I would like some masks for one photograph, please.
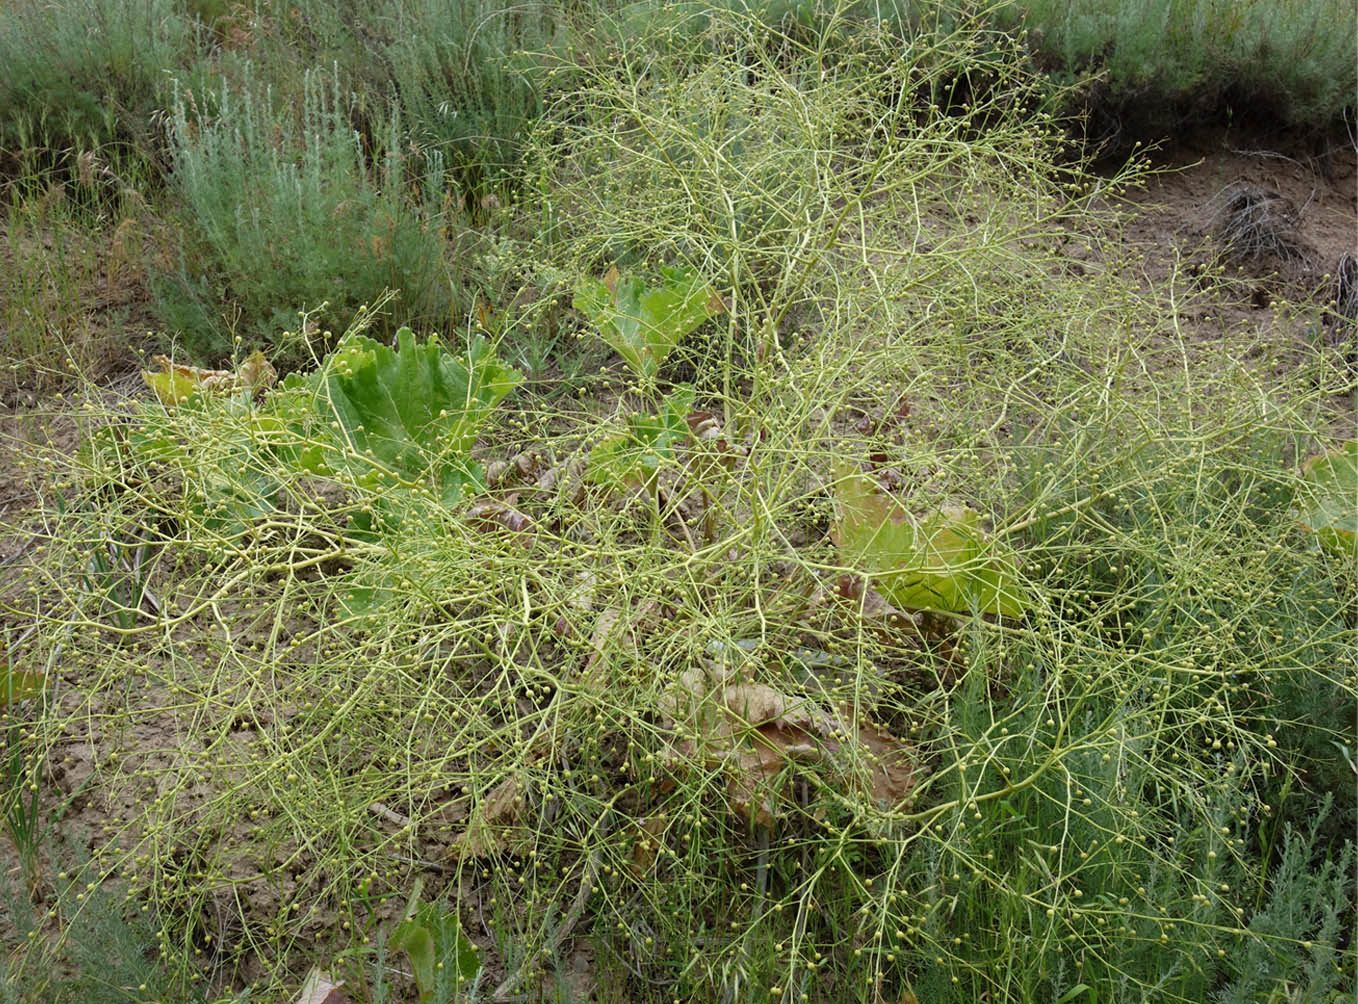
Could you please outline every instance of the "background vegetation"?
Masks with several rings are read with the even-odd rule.
[[[1348,32],[1353,12],[1338,2],[1285,6],[1264,2],[1225,2],[1221,0],[1168,0],[1134,4],[1105,0],[1076,3],[1023,2],[1000,10],[999,22],[1029,29],[1031,45],[1045,64],[1066,74],[1094,70],[1102,74],[1089,98],[1101,140],[1120,148],[1146,132],[1164,131],[1232,116],[1272,118],[1291,124],[1321,124],[1342,118],[1353,105],[1353,44]]]
[[[484,295],[498,298],[494,217],[525,185],[525,141],[546,106],[570,90],[577,64],[651,37],[691,46],[723,11],[790,31],[793,38],[836,37],[848,20],[886,22],[892,32],[908,32],[935,15],[932,5],[856,2],[839,8],[787,0],[730,0],[724,5],[673,3],[489,5],[472,0],[387,0],[375,5],[86,0],[52,6],[25,0],[0,10],[1,164],[8,191],[6,226],[14,264],[5,278],[7,365],[63,380],[68,357],[85,366],[98,364],[131,333],[153,328],[182,352],[214,365],[232,354],[236,337],[259,346],[279,339],[299,307],[313,308],[317,331],[343,331],[356,307],[389,285],[403,293],[389,320],[444,327]],[[1025,56],[1076,91],[1051,90],[1042,100],[1087,109],[1086,127],[1101,149],[1126,148],[1136,138],[1194,120],[1267,108],[1296,126],[1325,130],[1351,117],[1357,81],[1345,6],[1333,0],[1286,4],[1193,2],[1000,5],[982,14],[986,24],[1024,32]],[[95,245],[81,266],[62,254],[36,254],[24,235],[36,227],[61,246]],[[92,332],[75,304],[113,300],[112,321]],[[55,197],[78,204],[55,222],[50,217]]]
[[[4,822],[13,848],[4,991],[11,1000],[296,1000],[315,965],[355,1000],[576,1000],[586,979],[598,1001],[1338,1001],[1354,991],[1356,576],[1343,484],[1329,496],[1304,461],[1334,446],[1335,402],[1353,375],[1323,347],[1281,358],[1222,337],[1207,359],[1177,323],[1227,282],[1216,270],[1145,289],[1120,242],[1119,198],[1146,165],[1095,174],[1063,113],[1092,101],[1106,122],[1213,113],[1266,91],[1292,124],[1323,130],[1353,114],[1354,64],[1337,5],[1187,4],[975,9],[779,2],[492,5],[448,0],[241,5],[93,0],[48,7],[25,1],[0,7],[4,255],[0,292],[6,390],[40,418],[76,426],[79,449],[24,457],[43,481],[38,506],[9,528],[32,540],[3,596]],[[147,394],[111,401],[100,381],[151,347],[221,371],[163,369]],[[1335,312],[1299,305],[1319,329]]]

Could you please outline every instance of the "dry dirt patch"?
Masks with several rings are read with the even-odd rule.
[[[1133,213],[1122,236],[1141,258],[1146,289],[1168,289],[1175,276],[1187,276],[1209,294],[1181,302],[1175,321],[1195,351],[1193,360],[1200,365],[1221,365],[1244,359],[1265,360],[1265,367],[1294,365],[1319,345],[1331,355],[1333,363],[1358,373],[1358,324],[1334,310],[1341,259],[1358,254],[1358,144],[1344,136],[1300,145],[1283,137],[1216,130],[1195,134],[1156,150],[1151,161],[1162,170],[1127,197]],[[1350,387],[1334,401],[1336,436],[1354,436],[1355,428]],[[1209,282],[1213,267],[1225,267],[1219,281]]]

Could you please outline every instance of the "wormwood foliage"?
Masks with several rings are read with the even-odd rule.
[[[372,140],[380,149],[372,166],[351,121],[357,98],[342,86],[337,67],[305,71],[298,106],[282,110],[282,100],[248,63],[237,82],[225,80],[197,93],[180,81],[172,98],[170,120],[174,170],[169,178],[186,218],[174,267],[160,266],[152,282],[160,315],[191,350],[213,363],[230,353],[237,332],[253,347],[269,348],[274,361],[294,365],[326,343],[319,331],[302,330],[289,339],[278,336],[296,325],[295,305],[325,304],[311,321],[343,330],[388,288],[401,289],[400,308],[407,318],[441,316],[447,293],[441,243],[433,217],[439,210],[443,174],[435,151],[418,170],[410,163],[395,118],[373,128]],[[230,331],[213,304],[227,299],[239,309]]]
[[[1134,120],[1170,122],[1170,109],[1191,109],[1204,118],[1218,102],[1247,100],[1266,103],[1291,122],[1337,122],[1352,105],[1354,88],[1358,83],[1348,38],[1331,27],[1351,20],[1351,12],[1336,0],[1322,0],[1286,8],[1263,0],[1144,0],[1138,4],[1111,0],[1022,0],[995,10],[1000,23],[1025,26],[1035,47],[1068,70],[1095,69],[1105,74],[1105,98],[1115,110]]]

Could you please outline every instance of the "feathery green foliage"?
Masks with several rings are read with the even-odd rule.
[[[565,12],[560,5],[537,2],[507,6],[476,0],[417,0],[405,13],[406,26],[385,47],[385,57],[391,67],[395,95],[417,142],[440,153],[459,188],[475,205],[514,178],[519,168],[523,142],[541,110],[536,58],[546,57],[567,35]]]

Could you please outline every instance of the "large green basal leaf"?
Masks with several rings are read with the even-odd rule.
[[[1012,559],[1000,554],[979,527],[979,514],[967,508],[945,508],[921,518],[912,517],[899,503],[881,493],[867,478],[847,473],[836,481],[837,515],[834,538],[846,565],[873,577],[874,588],[897,607],[950,612],[972,612],[1018,616],[1028,608],[1028,599]]]
[[[182,475],[187,510],[195,516],[191,526],[226,543],[245,535],[258,520],[277,510],[277,497],[282,484],[279,471],[261,461],[259,446],[277,433],[280,425],[274,417],[255,412],[250,401],[212,400],[196,391],[170,408],[143,406],[140,426],[108,426],[93,435],[90,449],[117,454],[140,465],[139,476],[148,475],[163,464]],[[204,437],[200,426],[188,422],[208,409],[232,415],[237,420],[214,423],[210,438]]]
[[[1350,441],[1340,449],[1311,458],[1303,465],[1302,474],[1310,486],[1309,504],[1300,516],[1302,524],[1316,534],[1324,546],[1341,555],[1358,556],[1358,441]]]
[[[295,420],[312,412],[322,420],[308,446],[299,452],[299,464],[314,473],[330,476],[346,474],[360,487],[376,490],[398,482],[432,484],[443,502],[451,504],[466,487],[481,480],[480,470],[469,454],[492,409],[522,380],[518,372],[500,362],[484,339],[472,342],[465,356],[453,357],[435,338],[419,345],[408,327],[397,332],[397,350],[360,335],[345,337],[319,371],[307,376],[292,376],[284,383],[285,412]]]
[[[614,268],[603,280],[583,279],[577,287],[572,306],[586,315],[598,330],[602,338],[624,358],[641,377],[654,378],[660,366],[681,340],[708,318],[723,311],[726,307],[714,290],[695,273],[676,267],[663,267],[661,284],[649,288],[639,276],[622,277]]]

